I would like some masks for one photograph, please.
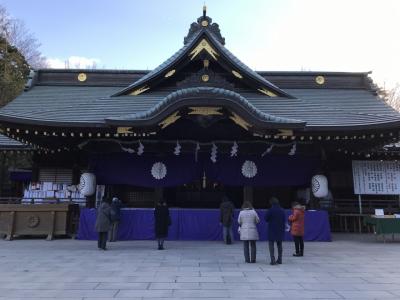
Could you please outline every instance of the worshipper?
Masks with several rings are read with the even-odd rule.
[[[171,221],[167,204],[164,199],[160,199],[156,204],[154,212],[155,224],[155,236],[158,242],[158,250],[164,250],[164,243],[165,239],[168,235],[168,228],[171,224]]]
[[[270,265],[282,264],[282,253],[283,251],[282,246],[282,242],[284,238],[286,221],[285,211],[281,208],[279,204],[279,200],[275,197],[271,197],[269,201],[271,206],[271,208],[267,211],[265,216],[265,220],[268,224],[268,241],[270,257]],[[277,245],[278,253],[278,258],[279,259],[275,260],[274,247],[274,243],[278,244]]]
[[[240,238],[244,243],[244,255],[246,263],[256,263],[256,242],[259,238],[258,230],[256,225],[260,222],[259,218],[251,203],[248,201],[243,201],[242,209],[239,214],[238,219]],[[250,246],[250,251],[248,250]]]
[[[110,229],[111,223],[111,212],[110,199],[108,198],[104,198],[97,210],[97,214],[96,218],[95,229],[98,233],[98,248],[106,251],[107,233]]]
[[[118,229],[121,217],[121,210],[122,204],[120,200],[116,197],[115,196],[112,200],[111,207],[111,226],[109,232],[109,240],[110,242],[114,242],[117,240],[118,236]]]
[[[292,256],[298,257],[302,257],[304,253],[304,243],[303,239],[304,233],[304,223],[305,207],[301,205],[297,202],[293,202],[292,205],[293,213],[289,216],[289,220],[291,223],[291,234],[292,234],[295,245],[295,252]]]
[[[234,241],[232,225],[233,221],[234,210],[235,208],[232,202],[232,201],[229,200],[227,196],[223,196],[222,201],[220,207],[220,223],[222,224],[223,228],[223,239],[226,244],[230,244]]]

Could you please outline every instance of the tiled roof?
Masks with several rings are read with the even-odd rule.
[[[61,86],[35,86],[29,91],[23,93],[5,107],[0,110],[0,120],[27,123],[48,125],[89,126],[104,126],[106,118],[116,118],[131,114],[146,115],[158,105],[170,94],[170,90],[155,91],[136,96],[108,97],[119,89],[118,87]],[[269,97],[246,91],[235,91],[258,111],[264,114],[280,118],[300,120],[306,123],[306,128],[332,129],[362,126],[377,127],[400,122],[400,114],[381,100],[371,91],[364,89],[285,89],[289,93],[294,95],[296,99]]]

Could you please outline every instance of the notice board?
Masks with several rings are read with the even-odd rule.
[[[394,161],[352,161],[354,193],[360,195],[364,194],[395,195],[400,195],[400,162]]]

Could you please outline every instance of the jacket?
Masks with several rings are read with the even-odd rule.
[[[232,202],[228,200],[226,200],[222,202],[220,206],[220,222],[221,222],[223,226],[229,226],[232,224],[232,220],[234,211],[234,206]]]
[[[240,228],[240,240],[258,240],[259,238],[258,230],[256,225],[260,222],[258,215],[254,209],[245,209],[239,212],[238,221]]]
[[[109,229],[111,225],[111,209],[110,205],[106,202],[102,202],[98,208],[97,211],[96,221],[95,226],[95,230],[98,232],[107,232]]]
[[[121,209],[122,205],[120,200],[118,198],[117,200],[113,200],[111,204],[111,221],[113,222],[120,221],[121,217]]]
[[[267,239],[270,241],[280,241],[284,240],[286,220],[286,217],[285,212],[278,204],[274,204],[266,213],[265,218],[265,220],[268,224]]]
[[[291,225],[291,234],[294,236],[304,236],[304,223],[305,207],[300,205],[298,205],[293,208],[293,214],[289,216],[289,220],[292,224]]]

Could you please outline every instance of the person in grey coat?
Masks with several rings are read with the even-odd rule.
[[[95,226],[95,229],[98,233],[98,248],[101,249],[106,250],[107,234],[110,228],[111,224],[111,208],[109,199],[105,198],[101,203],[97,210],[97,214]]]
[[[256,263],[256,242],[259,238],[258,230],[256,225],[258,224],[260,220],[257,213],[252,206],[250,202],[246,201],[242,204],[242,209],[238,217],[240,240],[244,241],[244,254],[246,263]],[[251,249],[249,255],[249,246]]]

